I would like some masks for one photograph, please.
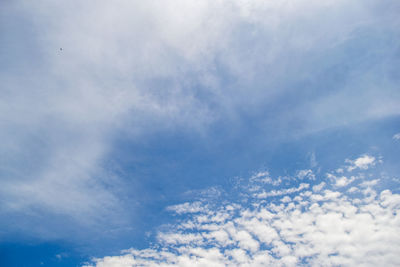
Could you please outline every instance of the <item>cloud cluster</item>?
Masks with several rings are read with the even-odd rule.
[[[122,131],[132,138],[144,138],[145,134],[164,129],[184,128],[205,131],[214,122],[239,120],[244,112],[256,118],[263,113],[259,123],[261,130],[275,136],[313,131],[360,120],[398,114],[399,84],[381,73],[395,73],[398,52],[390,44],[397,43],[398,1],[333,1],[214,1],[161,1],[151,2],[118,0],[113,2],[102,0],[95,2],[74,0],[57,3],[47,0],[33,1],[7,1],[2,8],[2,23],[6,38],[0,48],[7,57],[1,64],[0,123],[2,143],[0,147],[0,210],[4,217],[24,215],[40,216],[44,213],[65,216],[73,221],[84,223],[122,219],[124,211],[117,216],[108,214],[119,209],[124,204],[113,188],[121,183],[103,164],[113,147],[116,136]],[[17,225],[32,232],[40,225]]]
[[[357,173],[356,190],[336,190],[338,184],[330,179],[313,186],[309,185],[295,188],[282,189],[282,194],[267,194],[265,199],[259,199],[259,192],[246,187],[240,199],[234,202],[221,201],[217,203],[204,201],[183,204],[170,207],[169,210],[185,216],[180,222],[158,233],[157,243],[150,248],[141,250],[131,249],[122,252],[122,256],[111,256],[92,260],[96,267],[127,266],[296,266],[300,265],[315,266],[398,266],[400,261],[397,255],[400,253],[400,240],[398,236],[400,232],[400,195],[385,189],[378,192],[375,188],[380,180],[365,179],[365,173]],[[340,184],[341,188],[348,188],[348,184]],[[266,173],[260,173],[259,177],[263,177]]]

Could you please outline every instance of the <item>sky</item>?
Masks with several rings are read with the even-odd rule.
[[[2,0],[0,8],[0,266],[343,266],[398,266],[400,249],[400,18],[400,2],[396,0],[262,0],[234,0],[96,1]]]

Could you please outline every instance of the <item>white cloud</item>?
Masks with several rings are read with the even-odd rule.
[[[261,192],[254,193],[254,196],[258,198],[266,198],[271,197],[278,196],[295,193],[303,190],[309,187],[309,184],[303,183],[301,183],[298,187],[294,187],[285,189],[277,190],[272,190],[268,192],[265,191]]]
[[[383,266],[399,266],[400,260],[397,255],[400,251],[400,241],[398,237],[400,230],[400,195],[387,190],[378,192],[371,188],[379,183],[378,178],[361,182],[359,186],[365,190],[363,195],[355,196],[335,191],[338,180],[331,180],[331,183],[323,182],[313,187],[312,191],[301,191],[296,188],[289,190],[281,190],[284,197],[277,201],[266,201],[251,197],[247,203],[239,199],[237,204],[231,203],[229,208],[217,203],[212,207],[205,203],[195,202],[196,209],[186,203],[177,209],[175,205],[170,209],[184,214],[183,208],[192,215],[183,217],[181,221],[167,232],[160,232],[156,247],[143,250],[132,249],[124,251],[123,255],[94,259],[93,264],[98,267],[121,266],[244,266],[296,266],[300,265],[319,266]],[[357,192],[357,187],[351,187],[348,192]],[[212,217],[222,217],[225,219],[216,221]],[[296,193],[296,197],[289,197],[292,193]],[[322,191],[323,187],[330,188]]]
[[[357,192],[360,190],[356,187],[352,187],[348,189],[348,192],[351,193]]]
[[[396,140],[400,140],[400,133],[396,133],[398,134],[393,135],[393,139]]]
[[[122,198],[110,188],[121,183],[103,164],[113,147],[114,138],[119,131],[127,131],[131,138],[144,137],[145,133],[182,126],[201,132],[218,119],[235,120],[239,115],[237,111],[249,112],[273,105],[284,96],[305,89],[295,84],[319,84],[315,77],[322,77],[336,67],[344,51],[360,42],[358,33],[369,33],[378,27],[383,34],[394,36],[390,18],[398,14],[387,8],[383,16],[376,12],[376,2],[320,1],[193,1],[98,1],[94,4],[87,1],[70,0],[57,3],[48,0],[32,1],[19,0],[5,5],[4,14],[10,14],[10,37],[22,35],[15,43],[26,45],[26,49],[12,50],[18,56],[9,62],[21,62],[21,68],[11,65],[1,70],[0,124],[2,145],[0,149],[0,168],[2,175],[0,182],[1,208],[6,214],[28,214],[45,211],[53,216],[63,215],[77,222],[120,221],[126,213],[122,207]],[[264,117],[272,119],[263,124],[270,131],[281,125],[277,131],[295,133],[313,131],[345,123],[394,114],[398,114],[397,82],[387,81],[382,89],[379,73],[393,60],[391,49],[371,42],[376,45],[363,50],[368,55],[379,54],[382,59],[366,74],[362,66],[353,69],[363,77],[351,74],[351,81],[310,102],[293,103],[292,112],[277,111]],[[289,121],[304,121],[301,131],[291,128]],[[34,227],[24,224],[16,226],[18,230],[24,227],[32,234]],[[351,60],[357,62],[368,61],[367,55],[365,59]],[[348,88],[352,88],[353,95],[348,96]],[[123,209],[118,216],[114,214],[119,208]],[[228,75],[220,77],[218,70]],[[19,21],[22,17],[29,27]],[[226,76],[236,77],[228,82]],[[317,164],[311,157],[311,166]],[[207,95],[206,100],[197,95]]]
[[[315,180],[315,176],[312,170],[308,169],[304,170],[301,170],[297,172],[297,178],[301,180],[305,179],[306,178],[311,180]]]
[[[186,203],[170,206],[167,209],[167,210],[176,212],[177,214],[188,213],[195,213],[199,212],[204,211],[205,207],[199,202],[195,202],[191,203],[186,202]]]
[[[347,160],[345,161],[351,164],[347,167],[347,169],[349,172],[354,170],[358,168],[358,169],[365,170],[369,168],[370,166],[374,166],[376,164],[375,157],[367,155],[364,155],[354,160]]]
[[[266,184],[270,184],[274,186],[277,186],[281,184],[282,180],[280,177],[272,179],[268,171],[262,171],[256,173],[250,178],[250,182],[261,183]]]
[[[359,186],[364,187],[372,187],[378,184],[379,180],[380,179],[375,179],[371,180],[365,181],[359,184],[361,185]]]
[[[322,189],[326,184],[325,182],[321,182],[320,184],[313,186],[313,190],[314,192],[318,192],[322,190]]]
[[[337,171],[336,172],[341,174],[342,173],[344,172],[343,168],[339,168],[335,170]]]
[[[336,181],[335,186],[340,187],[346,186],[353,182],[355,179],[356,178],[352,176],[350,179],[344,176],[341,177],[336,179]]]

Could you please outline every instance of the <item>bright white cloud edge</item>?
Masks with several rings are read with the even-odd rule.
[[[185,216],[180,222],[172,226],[166,231],[160,231],[157,236],[157,244],[145,250],[130,249],[123,251],[121,255],[94,259],[92,264],[98,267],[127,266],[296,266],[300,265],[315,266],[399,266],[400,241],[398,237],[400,233],[400,195],[386,189],[378,191],[379,179],[366,178],[367,168],[362,169],[350,178],[344,176],[338,177],[331,174],[321,183],[310,186],[311,179],[301,181],[305,186],[281,189],[282,194],[265,194],[263,199],[260,195],[266,185],[271,185],[272,179],[267,172],[261,172],[250,178],[248,187],[242,189],[244,193],[236,202],[226,202],[222,201],[217,203],[202,201],[189,202],[169,207],[169,210]],[[352,162],[364,162],[365,155]]]

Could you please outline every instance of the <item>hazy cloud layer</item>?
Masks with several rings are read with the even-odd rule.
[[[275,138],[302,134],[349,123],[399,114],[398,70],[395,63],[400,59],[394,44],[398,43],[398,1],[252,1],[158,1],[154,2],[132,1],[71,1],[59,3],[44,0],[40,1],[6,1],[2,7],[2,46],[0,116],[1,139],[0,154],[0,210],[6,217],[24,215],[27,219],[49,213],[83,224],[124,223],[123,201],[117,193],[121,181],[101,165],[111,149],[116,133],[124,130],[133,138],[145,138],[145,134],[163,129],[187,129],[203,133],[216,122],[225,121],[234,125],[242,120],[243,114],[259,119],[260,130]],[[46,231],[24,223],[15,227],[19,230],[39,231],[41,237],[46,237]],[[360,169],[368,162],[353,162]]]

